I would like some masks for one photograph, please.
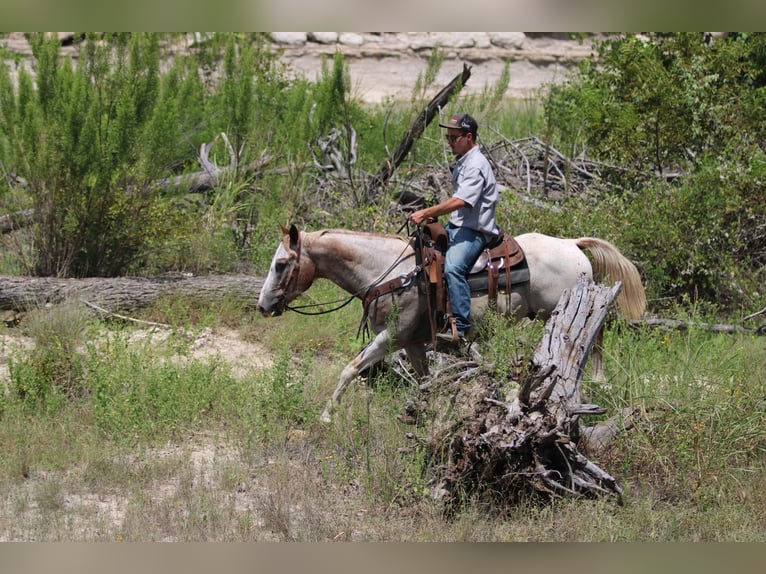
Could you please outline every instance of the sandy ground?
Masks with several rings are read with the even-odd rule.
[[[370,58],[347,58],[353,96],[367,103],[381,103],[390,98],[397,100],[410,97],[420,75],[425,75],[429,62],[424,58],[405,55]],[[515,98],[533,97],[544,84],[563,81],[571,71],[574,64],[570,62],[556,61],[537,63],[524,59],[509,61],[510,82],[505,95]],[[495,58],[475,63],[457,58],[445,59],[429,94],[434,93],[443,87],[462,71],[463,62],[471,66],[471,77],[465,87],[465,93],[477,93],[487,86],[492,86],[499,80],[506,64],[506,60]],[[297,72],[312,80],[320,74],[322,62],[322,54],[305,54],[298,57],[285,56],[284,60]]]

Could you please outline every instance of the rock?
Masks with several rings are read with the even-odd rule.
[[[333,44],[338,42],[339,36],[337,32],[310,32],[308,35],[308,40],[322,44]]]
[[[522,32],[491,32],[489,35],[489,39],[492,45],[506,49],[510,48],[515,49],[522,49],[527,36]]]
[[[295,46],[301,46],[306,44],[308,40],[308,35],[304,32],[273,32],[271,35],[272,40],[277,43]]]
[[[341,44],[358,47],[362,46],[364,43],[364,38],[360,34],[354,33],[339,33],[339,41]]]
[[[381,103],[388,99],[409,97],[419,75],[427,69],[430,52],[438,46],[444,53],[444,61],[434,86],[444,85],[465,63],[474,67],[474,76],[466,89],[466,94],[475,93],[494,83],[503,75],[506,64],[510,66],[510,82],[505,95],[515,98],[537,97],[541,86],[564,80],[571,69],[591,53],[590,41],[582,42],[551,33],[496,32],[274,32],[268,35],[281,52],[280,60],[289,65],[292,76],[313,78],[321,67],[323,59],[340,51],[346,60],[355,89],[355,96],[368,103]],[[22,54],[21,65],[33,73],[30,47],[23,33],[10,32],[0,36],[0,50],[6,49],[10,54]],[[60,49],[62,57],[77,58],[78,46],[65,41]],[[193,40],[204,41],[207,35],[196,35]],[[181,43],[171,51],[182,50],[186,47]],[[18,75],[17,68],[12,68],[12,79]]]

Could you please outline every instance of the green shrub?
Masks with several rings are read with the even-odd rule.
[[[290,354],[281,353],[270,368],[252,378],[245,381],[247,396],[241,397],[240,416],[245,427],[263,444],[278,444],[285,441],[288,433],[291,429],[302,426],[312,414],[304,398],[304,386],[309,375],[310,361],[303,361],[296,367]]]
[[[9,364],[11,381],[17,397],[24,405],[33,410],[40,409],[54,414],[68,399],[83,397],[86,391],[84,382],[85,376],[82,352],[80,348],[86,331],[88,319],[82,307],[76,304],[56,306],[50,309],[41,308],[30,312],[24,321],[24,332],[34,340],[34,347],[26,357],[11,357]]]
[[[151,338],[143,345],[130,346],[126,338],[119,336],[105,343],[103,347],[90,346],[87,364],[87,383],[92,396],[91,405],[94,422],[105,435],[116,442],[157,441],[193,431],[222,413],[221,398],[234,383],[229,368],[217,360],[202,361],[186,359],[173,359],[152,349]],[[171,347],[171,351],[184,350],[183,342],[180,349]]]
[[[595,160],[629,169],[613,175],[612,187],[596,201],[568,199],[563,218],[531,214],[531,220],[548,229],[569,228],[567,233],[597,235],[601,233],[616,242],[627,255],[639,263],[653,299],[675,303],[703,300],[729,314],[761,305],[766,236],[764,229],[764,110],[753,103],[763,101],[762,64],[766,34],[736,34],[714,40],[702,33],[672,33],[645,37],[625,33],[598,43],[598,56],[583,63],[578,72],[566,85],[554,87],[545,102],[545,115],[550,141],[575,155],[582,153]]]

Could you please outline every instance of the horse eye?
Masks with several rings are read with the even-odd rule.
[[[278,273],[283,273],[287,266],[287,264],[285,261],[277,261],[279,262],[275,262],[275,271]]]

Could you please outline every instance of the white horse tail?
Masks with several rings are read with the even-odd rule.
[[[639,272],[635,265],[629,260],[612,244],[605,240],[592,237],[584,237],[576,240],[576,244],[583,250],[588,250],[592,256],[593,260],[594,280],[598,282],[603,281],[621,281],[622,287],[617,299],[617,304],[620,311],[628,320],[636,320],[641,317],[647,306],[646,296]]]

